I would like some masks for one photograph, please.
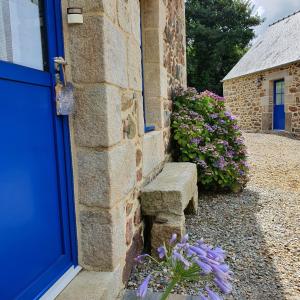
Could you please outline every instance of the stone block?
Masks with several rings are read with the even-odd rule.
[[[81,271],[70,283],[62,292],[55,300],[99,300],[118,299],[119,293],[123,286],[121,279],[122,274],[120,265],[118,265],[113,272],[109,272]]]
[[[124,207],[120,205],[120,206],[110,210],[99,209],[95,210],[86,209],[82,209],[79,214],[79,219],[81,232],[80,233],[81,248],[80,262],[85,268],[100,271],[112,271],[124,256],[126,251],[125,232],[126,223],[125,218],[126,213]]]
[[[117,0],[117,7],[118,23],[119,25],[125,32],[130,33],[131,31],[131,17],[130,2],[132,2],[132,0],[131,1]]]
[[[83,12],[85,13],[94,12],[92,13],[99,12],[99,11],[104,13],[114,21],[115,21],[117,11],[116,0],[108,0],[110,1],[104,0],[96,0],[98,1],[92,0],[69,0],[69,6],[72,7],[81,7],[83,8]]]
[[[141,94],[139,94],[137,100],[137,111],[138,133],[140,137],[144,135],[145,131],[144,114],[144,107],[143,98]]]
[[[189,163],[167,163],[164,167],[163,171],[150,183],[142,189],[141,200],[142,210],[144,215],[153,216],[163,216],[167,218],[170,215],[175,215],[180,216],[184,215],[184,211],[192,199],[197,203],[198,199],[194,199],[195,191],[197,188],[197,169],[195,164]],[[195,202],[195,207],[199,206]]]
[[[164,145],[163,136],[163,132],[159,131],[154,131],[148,133],[144,135],[143,142],[143,177],[149,176],[148,175],[157,167],[164,161],[165,154],[163,153],[165,152]]]
[[[88,206],[93,206],[107,208],[114,206],[119,201],[125,197],[134,187],[136,180],[135,170],[136,172],[135,148],[133,142],[129,142],[116,146],[109,151],[99,151],[82,148],[79,149],[77,157],[78,161],[78,185],[79,198],[79,202]]]
[[[274,129],[273,128],[273,113],[263,113],[262,116],[262,130],[266,130],[266,131]]]
[[[128,58],[128,78],[129,88],[130,88],[137,91],[142,91],[142,65],[141,50],[140,45],[138,45],[134,39],[128,39],[128,48],[127,52]]]
[[[151,243],[152,253],[153,255],[157,254],[157,248],[161,246],[164,243],[168,243],[173,233],[177,234],[179,241],[181,238],[185,233],[185,219],[183,215],[180,219],[174,222],[163,223],[163,224],[158,223],[154,223],[152,227],[151,234]]]
[[[147,125],[154,125],[156,129],[160,129],[164,127],[164,114],[163,99],[159,97],[147,97],[145,103],[145,108]]]
[[[70,50],[73,80],[77,83],[98,83],[105,82],[112,83],[121,87],[127,87],[128,82],[127,73],[127,52],[126,37],[109,19],[104,16],[98,15],[87,15],[84,22],[81,26],[70,26]]]
[[[141,19],[140,0],[131,0],[133,1],[129,1],[131,6],[131,15],[130,13],[131,19],[131,27],[132,25],[131,31],[133,35],[134,38],[139,45],[141,45]]]
[[[163,42],[161,38],[159,29],[149,29],[144,32],[143,46],[144,56],[144,62],[151,63],[157,63],[159,64],[163,62],[163,46],[162,44]]]
[[[167,99],[168,97],[167,75],[167,72],[165,68],[160,65],[156,63],[149,63],[145,62],[144,65],[145,88],[145,93],[146,101],[148,98],[155,97],[162,97]]]
[[[121,97],[119,89],[116,87],[104,84],[97,85],[92,85],[84,86],[80,88],[76,88],[75,92],[76,112],[74,118],[74,125],[76,142],[78,146],[93,147],[109,147],[120,142],[122,137],[121,102]]]

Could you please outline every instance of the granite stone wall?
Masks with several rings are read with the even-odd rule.
[[[225,81],[223,86],[224,90],[224,95],[226,99],[226,104],[229,110],[238,117],[239,124],[243,130],[250,131],[266,131],[273,130],[273,88],[275,80],[285,79],[285,115],[286,119],[285,130],[286,131],[300,137],[300,63],[294,63],[287,66],[278,68],[229,80]]]
[[[99,0],[95,1],[65,0],[63,4],[63,13],[68,6],[83,7],[84,24],[68,25],[64,19],[64,29],[66,58],[68,62],[67,75],[75,87],[76,112],[70,119],[70,128],[72,140],[72,148],[79,263],[86,270],[100,272],[116,272],[116,291],[127,280],[135,257],[143,248],[143,224],[141,216],[139,197],[141,187],[157,175],[169,157],[168,150],[170,131],[170,113],[172,105],[169,91],[174,85],[186,85],[184,17],[184,1],[146,0]],[[145,113],[147,125],[154,125],[156,129],[145,134]],[[144,69],[144,90],[142,82],[142,69]]]

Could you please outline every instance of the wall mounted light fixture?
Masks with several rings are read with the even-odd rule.
[[[68,24],[83,24],[83,10],[82,8],[74,7],[68,7],[67,10]]]

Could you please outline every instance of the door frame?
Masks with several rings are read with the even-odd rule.
[[[69,122],[69,116],[60,116],[59,119],[61,119],[62,127],[64,152],[65,156],[66,186],[67,194],[66,196],[68,204],[69,220],[70,233],[71,251],[72,260],[75,267],[78,265],[78,256],[77,235],[76,224],[75,201],[74,191],[73,170],[73,164],[71,152],[71,145]],[[54,14],[53,18],[55,22],[55,32],[57,49],[56,50],[58,56],[65,57],[64,44],[62,10],[62,5],[61,0],[53,0],[54,4]]]

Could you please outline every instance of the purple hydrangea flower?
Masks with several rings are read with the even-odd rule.
[[[140,286],[137,291],[137,296],[142,298],[146,298],[145,297],[147,293],[149,282],[151,278],[151,274],[150,276],[149,274]]]
[[[202,139],[200,138],[192,138],[190,141],[191,143],[196,145],[197,147],[202,141]]]
[[[217,119],[219,116],[219,114],[215,113],[213,114],[212,114],[209,116],[213,119]]]
[[[157,250],[158,254],[159,254],[159,258],[161,259],[165,257],[166,255],[166,250],[164,246],[160,246]]]
[[[205,161],[198,158],[195,160],[195,163],[200,167],[204,169],[206,169],[208,167]]]
[[[227,163],[224,157],[222,155],[215,164],[214,162],[214,165],[215,167],[221,169],[219,170],[224,170],[225,166],[226,168]]]

